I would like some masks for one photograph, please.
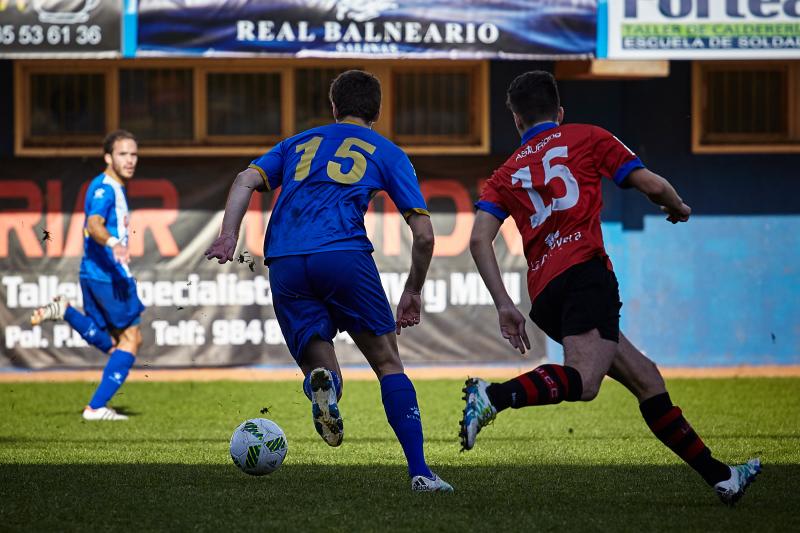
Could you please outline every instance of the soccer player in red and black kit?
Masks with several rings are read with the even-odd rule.
[[[468,379],[464,390],[466,403],[460,433],[463,449],[472,449],[479,431],[505,409],[594,399],[606,374],[621,383],[637,397],[643,417],[655,436],[699,473],[725,503],[734,504],[760,471],[759,459],[731,467],[715,459],[677,407],[673,405],[660,372],[619,330],[620,302],[617,281],[604,247],[600,225],[602,176],[612,179],[620,187],[637,189],[661,208],[670,223],[687,222],[692,211],[665,179],[646,169],[637,156],[609,132],[597,126],[578,124],[561,125],[564,115],[555,80],[549,72],[537,71],[521,74],[510,84],[506,100],[522,139],[521,147],[489,178],[478,202],[470,246],[474,260],[498,310],[501,333],[522,354],[531,347],[525,330],[525,319],[505,291],[492,243],[506,217],[512,216],[522,236],[528,267],[527,281],[532,304],[530,318],[550,337],[564,346],[564,365],[545,364],[504,383],[490,383],[476,378]]]

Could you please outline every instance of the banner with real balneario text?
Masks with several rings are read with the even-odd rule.
[[[156,366],[207,366],[292,363],[274,313],[267,268],[262,264],[263,237],[276,194],[255,195],[243,224],[236,261],[225,266],[205,260],[202,254],[218,233],[229,182],[249,161],[236,159],[214,159],[199,167],[186,160],[142,160],[136,177],[129,183],[131,268],[138,282],[139,296],[147,307],[142,324],[143,341],[139,361]],[[0,191],[0,366],[27,368],[79,367],[104,365],[107,356],[89,346],[64,322],[30,326],[30,312],[62,293],[78,307],[82,306],[78,272],[83,246],[83,201],[88,182],[103,169],[98,162],[73,159],[15,159],[6,163]],[[423,319],[420,325],[403,331],[399,340],[403,360],[414,363],[470,363],[520,360],[500,334],[494,305],[472,262],[468,248],[476,190],[497,162],[482,158],[441,158],[415,160],[423,194],[428,202],[437,236],[436,249],[423,294]],[[388,299],[396,307],[410,264],[410,231],[390,200],[382,193],[373,200],[365,224],[376,249],[374,255]],[[495,244],[508,292],[525,314],[530,306],[526,288],[526,267],[521,240],[512,222],[508,220]],[[341,363],[364,363],[363,358],[345,333],[334,341]],[[536,358],[545,354],[544,338],[528,324]]]
[[[487,59],[491,58],[522,59],[572,57],[587,57],[595,52],[596,0],[519,0],[512,2],[498,2],[494,0],[472,0],[468,2],[449,0],[254,0],[246,2],[237,0],[195,1],[190,3],[178,0],[139,0],[137,55],[270,55],[300,57],[359,57],[372,58],[405,57],[463,59]]]
[[[598,42],[598,56],[619,59],[800,59],[800,0],[682,0],[678,1],[656,0],[601,0],[598,28],[598,41],[602,41],[607,34],[607,42]]]
[[[53,57],[97,58],[119,56],[121,47],[121,24],[122,0],[0,0],[0,57],[34,58]]]

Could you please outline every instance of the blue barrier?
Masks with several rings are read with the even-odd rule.
[[[695,216],[689,223],[673,226],[657,216],[646,216],[642,231],[624,231],[620,223],[603,223],[605,242],[619,279],[623,303],[621,327],[628,337],[660,365],[695,367],[777,364],[781,365],[800,364],[800,216]]]

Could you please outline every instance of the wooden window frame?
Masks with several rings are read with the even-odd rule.
[[[143,60],[115,62],[111,67],[116,80],[114,90],[116,100],[116,107],[118,112],[116,125],[113,129],[120,128],[119,117],[119,94],[120,90],[119,79],[119,70],[175,69],[192,70],[193,124],[193,136],[192,140],[176,139],[171,143],[166,142],[162,145],[150,141],[145,145],[140,142],[138,148],[139,155],[183,155],[188,150],[208,148],[200,145],[200,128],[205,126],[205,113],[200,114],[201,106],[198,99],[202,92],[199,86],[197,69],[194,65],[183,62],[171,62],[167,64],[158,60]],[[132,130],[133,135],[137,133]]]
[[[473,138],[478,141],[470,144],[437,144],[430,142],[425,142],[431,137],[424,135],[404,135],[400,137],[394,134],[397,143],[410,153],[415,154],[431,153],[436,154],[455,154],[474,153],[481,154],[488,153],[488,106],[488,77],[488,62],[452,62],[428,61],[421,65],[410,65],[406,62],[391,69],[391,84],[394,90],[394,75],[398,73],[412,73],[418,70],[457,73],[466,73],[471,77],[473,84],[470,96],[469,109],[470,134],[466,135],[466,140]],[[395,114],[397,102],[393,97],[389,102],[389,115],[393,121]]]
[[[760,61],[694,61],[692,65],[692,152],[698,154],[791,153],[800,153],[800,61]],[[787,70],[787,92],[788,132],[789,142],[776,142],[781,140],[780,136],[767,134],[731,134],[726,136],[730,141],[703,142],[704,132],[703,116],[706,94],[704,84],[706,71],[729,70],[733,67],[742,70],[763,70],[765,66],[782,68]],[[758,140],[762,142],[744,142],[747,140]]]
[[[461,155],[488,154],[490,146],[489,62],[485,60],[402,60],[333,59],[243,58],[139,58],[133,59],[67,60],[18,60],[14,62],[14,77],[15,105],[14,109],[15,155],[29,157],[74,156],[98,156],[101,151],[100,142],[95,146],[46,147],[25,145],[30,129],[30,74],[38,73],[87,72],[104,74],[106,93],[106,131],[119,128],[119,70],[137,68],[189,68],[193,69],[194,127],[194,138],[191,145],[163,145],[139,146],[141,156],[256,156],[263,153],[280,140],[295,134],[295,70],[301,68],[326,68],[347,67],[357,63],[372,73],[382,82],[382,114],[373,129],[389,139],[393,138],[394,93],[393,72],[434,68],[460,71],[469,70],[473,71],[474,93],[472,100],[471,117],[478,142],[472,145],[398,144],[408,155]],[[208,136],[207,129],[206,90],[208,73],[239,72],[279,73],[281,77],[281,136]],[[213,144],[223,139],[227,145]]]
[[[105,67],[97,64],[78,61],[52,61],[14,62],[14,92],[15,96],[14,115],[14,143],[15,155],[24,156],[47,156],[98,155],[102,153],[102,133],[99,139],[89,135],[74,136],[86,139],[87,145],[94,142],[96,149],[80,146],[53,147],[41,146],[26,146],[25,142],[33,138],[30,133],[31,129],[30,107],[31,99],[31,74],[67,74],[80,73],[105,75],[105,129],[110,132],[118,121],[117,95],[114,91],[115,86]],[[36,137],[44,141],[47,137]]]
[[[198,142],[212,149],[220,147],[230,147],[248,150],[250,153],[262,151],[264,147],[276,144],[289,135],[294,119],[294,115],[287,116],[288,107],[285,102],[287,88],[293,86],[293,70],[289,68],[276,66],[266,67],[253,66],[242,60],[230,60],[220,64],[201,63],[195,70],[195,76],[201,78],[195,82],[196,88],[195,98],[201,98],[201,111],[197,112],[198,107],[196,105],[196,135]],[[208,133],[208,118],[207,99],[208,75],[221,73],[240,74],[278,74],[280,78],[280,90],[281,112],[280,133],[273,135],[213,135]],[[292,83],[287,85],[287,79]]]

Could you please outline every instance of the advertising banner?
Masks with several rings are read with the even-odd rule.
[[[598,56],[614,59],[759,59],[800,58],[800,1],[791,0],[601,0],[598,15]]]
[[[186,160],[158,160],[140,162],[140,170],[129,186],[131,270],[137,279],[139,295],[146,307],[142,323],[143,342],[139,359],[153,366],[206,366],[293,363],[274,314],[267,267],[263,265],[262,249],[267,220],[277,196],[256,194],[244,221],[235,262],[225,265],[204,259],[203,252],[218,234],[229,183],[248,161],[236,159],[213,159],[199,167]],[[0,367],[41,368],[99,366],[108,357],[86,343],[64,322],[29,325],[30,312],[62,293],[79,309],[82,305],[78,274],[83,248],[83,203],[88,182],[103,169],[96,161],[20,159],[8,165],[3,174],[21,178],[0,180]],[[430,158],[432,168],[417,164],[418,175],[429,177],[420,183],[432,214],[437,237],[435,253],[423,293],[423,323],[403,331],[398,340],[404,361],[420,363],[518,361],[520,357],[500,335],[496,311],[469,254],[469,238],[473,217],[472,206],[481,177],[489,174],[491,168],[455,158]],[[398,302],[410,264],[410,231],[390,200],[382,194],[373,199],[365,224],[376,249],[374,255],[388,299],[394,308]],[[506,288],[525,313],[530,307],[526,287],[526,264],[519,235],[510,218],[496,243]],[[341,363],[365,363],[347,334],[340,334],[335,343]],[[535,358],[545,355],[544,337],[528,325]],[[456,180],[452,176],[476,176]]]
[[[122,0],[0,0],[0,57],[113,57],[119,55],[121,46],[121,16]]]
[[[481,58],[536,58],[587,57],[595,52],[596,0],[519,0],[511,2],[499,2],[492,0],[339,0],[196,0],[189,2],[178,0],[139,0],[138,55],[178,54],[183,55],[270,55],[304,57],[404,57],[470,59]]]

